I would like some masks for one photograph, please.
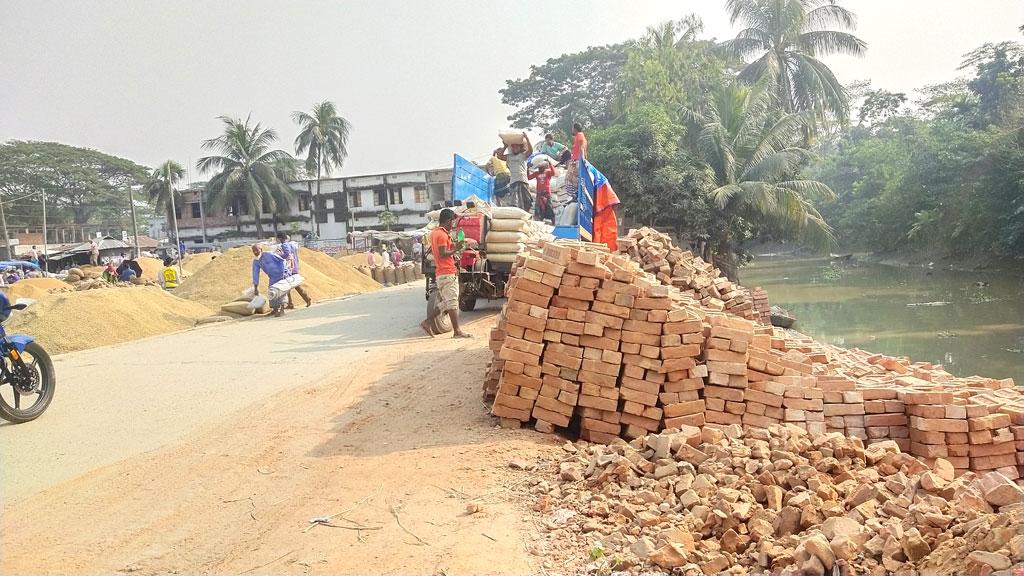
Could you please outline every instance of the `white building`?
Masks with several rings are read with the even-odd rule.
[[[291,187],[298,192],[286,211],[277,214],[261,213],[260,218],[264,237],[272,235],[276,229],[291,233],[313,233],[322,240],[348,241],[348,232],[384,228],[379,217],[387,209],[396,219],[389,229],[396,231],[419,229],[427,223],[426,213],[451,200],[451,169],[441,169],[325,179],[321,180],[319,195],[316,180],[303,180],[290,183]],[[256,220],[243,205],[236,215],[232,206],[215,214],[209,212],[202,190],[182,191],[183,203],[177,207],[179,235],[188,245],[205,241],[209,243],[238,243],[256,239]],[[173,225],[164,226],[165,234],[173,234]]]

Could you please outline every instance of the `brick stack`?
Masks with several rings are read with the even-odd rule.
[[[902,393],[909,422],[910,453],[931,463],[937,458],[947,459],[959,473],[968,470],[970,463],[969,459],[967,406],[954,404],[954,396],[951,392],[908,390]]]
[[[694,310],[670,310],[662,327],[661,342],[665,380],[660,387],[659,399],[663,407],[663,428],[679,428],[683,426],[703,426],[705,422],[705,401],[701,396],[705,385],[704,380],[708,375],[707,366],[699,361],[704,341],[702,317]]]
[[[864,406],[865,410],[864,421],[868,444],[889,440],[895,441],[902,451],[909,451],[910,447],[908,421],[904,402],[899,399],[899,388],[890,386],[861,387],[860,391],[864,399]]]
[[[755,287],[751,293],[755,315],[755,319],[766,326],[771,324],[771,318],[770,305],[767,291],[760,287]]]
[[[813,376],[782,376],[777,379],[785,385],[783,404],[784,413],[783,422],[795,425],[806,430],[812,434],[822,434],[828,431],[825,422],[823,398],[825,393],[816,386],[816,380]]]
[[[978,404],[971,404],[966,406],[968,433],[969,468],[974,471],[981,472],[996,470],[1011,479],[1016,479],[1020,477],[1017,460],[1017,450],[1014,434],[1011,428],[1011,420],[1009,415],[1004,413],[989,413],[988,407]]]
[[[749,358],[749,346],[754,337],[754,326],[752,322],[723,315],[708,315],[709,325],[703,358],[708,372],[707,383],[704,390],[706,407],[705,418],[708,423],[721,424],[741,424],[746,411],[745,396],[748,382],[747,375],[747,362]]]
[[[685,363],[679,364],[681,356],[674,351],[686,352],[686,348],[663,349],[661,343],[665,323],[668,319],[672,304],[665,286],[642,285],[642,294],[633,300],[628,319],[623,322],[621,348],[625,370],[620,380],[620,398],[622,402],[622,413],[623,435],[631,439],[662,429],[663,410],[659,405],[659,395],[667,381],[667,370],[673,366],[680,370],[687,370],[696,365],[691,354],[683,359]]]
[[[827,431],[841,433],[847,436],[856,437],[866,441],[867,437],[864,417],[866,412],[863,393],[857,389],[857,383],[853,380],[843,377],[823,377],[819,376],[817,380],[818,385],[823,391],[823,409]]]

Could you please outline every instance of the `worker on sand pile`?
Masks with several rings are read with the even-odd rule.
[[[118,280],[125,282],[130,282],[135,277],[141,278],[143,271],[140,264],[133,257],[124,258],[119,266],[115,270]]]
[[[430,242],[435,264],[435,279],[439,297],[438,314],[447,313],[450,317],[453,329],[453,338],[472,338],[469,334],[463,332],[459,324],[458,315],[459,293],[459,276],[454,260],[454,255],[464,247],[465,241],[453,243],[450,234],[456,215],[452,209],[444,207],[439,216],[439,226],[431,232]],[[430,338],[434,336],[431,326],[434,317],[428,317],[419,325]]]
[[[178,287],[179,281],[177,269],[173,265],[173,260],[168,257],[164,257],[163,262],[164,267],[161,272],[161,281],[162,287],[166,290],[172,290]]]
[[[261,271],[267,275],[269,282],[268,298],[273,316],[283,316],[288,292],[292,287],[288,282],[288,278],[291,274],[286,260],[277,254],[264,250],[260,244],[253,244],[252,249],[254,257],[252,268],[252,279],[254,295],[259,295],[258,286]]]
[[[295,275],[299,274],[299,255],[298,246],[296,242],[290,240],[289,235],[282,231],[280,231],[275,235],[281,246],[282,255],[288,264],[291,275]],[[304,301],[307,307],[311,307],[312,299],[301,285],[293,287]],[[289,291],[287,309],[295,309],[290,291]]]

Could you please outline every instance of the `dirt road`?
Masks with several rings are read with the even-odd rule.
[[[417,338],[414,328],[424,300],[416,288],[401,288],[322,304],[276,320],[252,319],[59,358],[57,369],[62,383],[51,411],[30,426],[0,428],[3,462],[5,504],[0,525],[0,572],[7,574],[185,573],[204,574],[392,573],[397,574],[526,574],[540,571],[539,559],[531,554],[535,530],[519,489],[529,476],[507,468],[511,460],[534,461],[560,451],[557,439],[532,432],[499,430],[479,399],[480,378],[487,359],[486,336],[492,310],[470,324],[475,340]],[[332,516],[332,526],[310,525],[310,518]],[[468,503],[482,504],[482,512],[466,514]]]

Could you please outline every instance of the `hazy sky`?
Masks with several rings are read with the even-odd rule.
[[[323,99],[333,100],[354,126],[345,175],[449,166],[453,151],[477,158],[493,148],[509,112],[497,93],[507,79],[528,76],[530,66],[560,54],[640,36],[647,26],[695,12],[705,20],[707,36],[723,39],[735,34],[724,12],[724,0],[520,0],[516,2],[392,0],[333,2],[262,0],[100,1],[0,0],[0,139],[54,140],[98,149],[152,166],[168,158],[193,165],[201,154],[200,141],[219,134],[218,114],[242,117],[248,114],[280,132],[282,148],[291,151],[296,131],[289,114]],[[827,60],[843,83],[870,78],[875,86],[901,92],[953,78],[962,55],[986,41],[1023,40],[1017,28],[1024,23],[1024,2],[1017,0],[845,0],[842,4],[859,14],[858,35],[870,45],[865,59],[834,57]]]

